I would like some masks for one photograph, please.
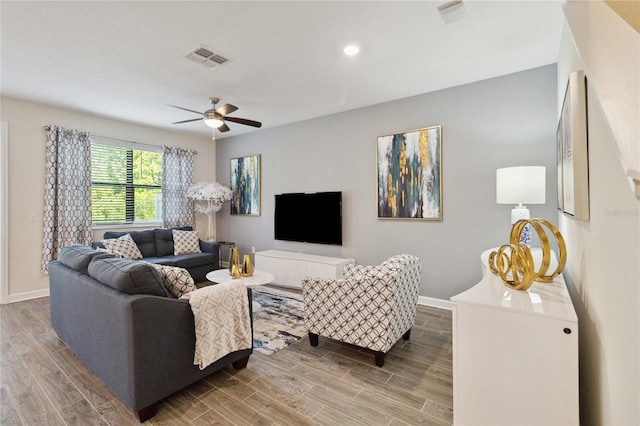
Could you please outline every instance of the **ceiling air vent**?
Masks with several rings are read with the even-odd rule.
[[[219,54],[214,52],[210,49],[204,46],[200,46],[186,54],[185,58],[201,64],[212,70],[229,61],[229,59]]]
[[[466,14],[466,9],[463,0],[454,0],[439,6],[438,10],[445,24],[450,24],[458,21],[464,18]]]

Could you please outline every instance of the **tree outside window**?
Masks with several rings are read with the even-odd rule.
[[[93,224],[122,224],[152,222],[162,221],[162,156],[160,152],[132,149],[92,142],[91,150],[92,160],[92,214]]]

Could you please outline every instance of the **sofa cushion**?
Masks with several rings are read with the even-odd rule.
[[[187,270],[182,268],[158,264],[151,264],[159,273],[162,278],[165,287],[172,296],[178,298],[182,297],[185,294],[194,291],[196,287],[193,279]]]
[[[141,259],[143,256],[138,247],[132,238],[130,234],[126,234],[118,238],[109,239],[105,239],[101,241],[106,248],[109,252],[123,257],[129,259]]]
[[[163,259],[173,262],[176,266],[184,268],[189,269],[201,266],[210,265],[213,271],[214,255],[211,253],[198,253],[194,254],[188,254],[173,256],[168,256]],[[159,263],[168,264],[167,262],[163,261]]]
[[[161,264],[169,266],[177,266],[177,263],[175,259],[174,260],[175,256],[167,256],[163,257],[156,257],[144,258],[144,261],[153,264]]]
[[[176,255],[196,253],[200,253],[201,252],[199,243],[199,239],[196,231],[183,231],[174,229],[172,231],[174,243],[174,254]]]
[[[114,258],[120,258],[120,256],[118,256],[112,253],[105,249],[98,249],[100,250],[95,250],[99,253],[93,257],[92,260]]]
[[[156,250],[156,256],[160,257],[174,254],[174,249],[173,230],[191,231],[194,229],[190,226],[182,226],[184,227],[179,227],[163,229],[156,229],[154,234],[155,238]]]
[[[142,253],[143,257],[148,257],[157,255],[155,243],[155,235],[154,230],[146,230],[142,231],[137,231],[131,235]]]
[[[103,237],[106,239],[118,238],[129,233],[134,241],[135,242],[143,257],[153,257],[157,256],[155,240],[155,234],[154,230],[144,230],[142,231],[131,231],[127,232],[113,231],[109,231],[105,232]]]
[[[146,294],[167,297],[168,293],[164,286],[161,276],[152,266],[146,263],[127,259],[113,258],[107,258],[105,259],[95,259],[89,264],[88,271],[89,275],[95,279],[119,291],[129,294]]]
[[[86,274],[88,273],[88,267],[92,259],[101,253],[92,248],[79,244],[75,244],[63,248],[60,253],[58,260],[65,265],[71,268]]]

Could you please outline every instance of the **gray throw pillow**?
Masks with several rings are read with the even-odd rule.
[[[160,274],[150,265],[145,262],[140,262],[128,259],[112,258],[96,259],[89,264],[88,271],[89,275],[95,279],[119,291],[129,294],[145,294],[168,297],[169,295],[163,284]]]
[[[65,265],[71,268],[86,274],[88,273],[88,267],[92,259],[101,253],[92,248],[79,244],[74,244],[62,249],[58,258],[59,261]]]

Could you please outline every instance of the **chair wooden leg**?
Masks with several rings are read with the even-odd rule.
[[[310,332],[308,333],[311,346],[317,346],[319,341],[318,334],[317,334]]]
[[[381,367],[383,367],[385,359],[386,353],[384,352],[378,351],[376,352],[375,353],[375,362],[376,366]]]
[[[411,329],[409,329],[403,336],[403,340],[409,340],[410,338],[411,333]]]
[[[232,363],[234,369],[238,370],[242,369],[246,367],[248,363],[250,355],[247,355],[247,356],[243,358]]]

